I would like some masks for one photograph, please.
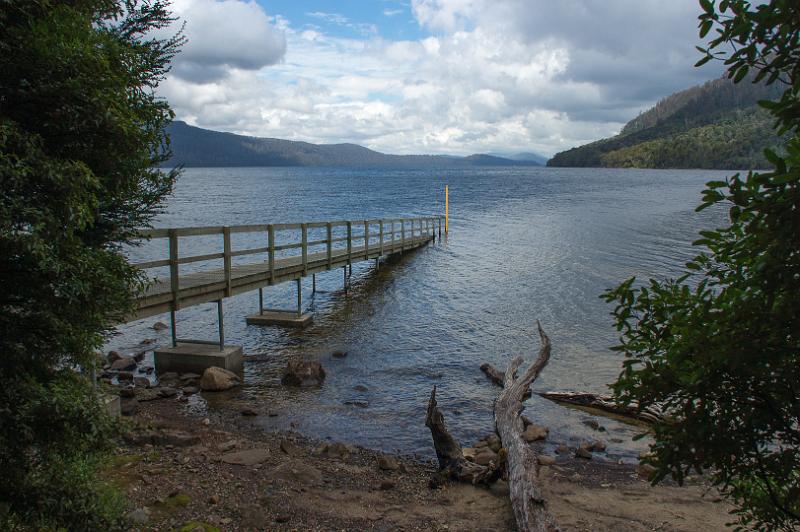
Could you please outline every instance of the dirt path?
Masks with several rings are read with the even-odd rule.
[[[107,475],[125,490],[131,503],[134,530],[226,531],[281,530],[397,530],[502,531],[515,529],[506,485],[501,481],[490,490],[459,484],[436,485],[430,481],[436,471],[433,464],[335,443],[312,441],[296,434],[263,433],[237,410],[215,412],[211,418],[199,418],[185,412],[173,398],[142,403],[132,422],[127,442],[121,449]],[[556,465],[541,469],[551,509],[563,530],[723,530],[728,519],[727,506],[711,494],[701,498],[703,488],[653,487],[638,477],[631,466],[586,461],[562,456]]]

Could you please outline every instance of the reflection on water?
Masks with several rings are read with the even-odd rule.
[[[675,276],[695,251],[689,246],[700,228],[724,223],[722,210],[694,213],[704,183],[725,174],[718,172],[522,168],[404,171],[285,168],[187,169],[157,226],[227,225],[411,216],[441,213],[445,182],[450,186],[451,231],[448,239],[381,264],[366,262],[353,266],[353,283],[347,295],[343,292],[341,269],[316,276],[318,291],[312,298],[310,280],[304,284],[304,300],[314,314],[314,324],[303,331],[245,325],[244,316],[257,310],[257,292],[225,301],[226,341],[243,345],[246,353],[262,355],[246,366],[246,399],[280,415],[258,417],[266,428],[294,428],[315,437],[328,437],[382,449],[432,453],[423,415],[431,388],[437,385],[439,402],[455,435],[464,442],[474,441],[492,429],[492,404],[497,392],[478,369],[484,361],[502,368],[516,354],[531,359],[539,349],[534,323],[538,318],[553,341],[553,357],[533,388],[602,391],[618,374],[621,358],[607,349],[616,342],[608,308],[597,295],[627,277]],[[527,404],[527,415],[551,427],[551,443],[598,435],[581,422],[590,418],[586,413],[562,407],[534,396]],[[329,376],[322,388],[293,390],[280,387],[280,368],[294,354],[322,360]],[[217,309],[211,304],[179,312],[179,336],[214,339]],[[611,420],[603,420],[611,454],[630,459],[644,444],[629,442],[634,429]],[[155,333],[148,327],[162,316],[122,326],[113,346],[131,345],[151,336],[166,344],[169,332]],[[264,290],[268,307],[290,307],[294,300],[292,282]],[[140,259],[155,251],[146,246],[131,252]],[[343,360],[329,356],[335,349],[349,352]]]

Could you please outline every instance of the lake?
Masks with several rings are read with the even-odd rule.
[[[609,306],[598,298],[602,291],[630,277],[676,277],[696,251],[691,245],[700,229],[724,225],[727,213],[721,208],[695,213],[705,181],[723,178],[731,172],[511,167],[407,171],[285,168],[186,169],[155,226],[231,225],[375,218],[395,218],[444,213],[444,184],[450,187],[450,232],[448,238],[375,268],[374,261],[354,265],[351,289],[344,294],[340,269],[316,276],[318,291],[312,298],[310,278],[304,282],[304,301],[314,316],[314,324],[303,331],[245,325],[244,316],[258,311],[257,291],[225,300],[226,343],[243,345],[246,355],[262,355],[245,366],[246,387],[233,394],[192,398],[186,408],[214,410],[216,401],[242,401],[278,415],[254,418],[267,430],[294,429],[309,436],[434,457],[424,420],[427,401],[434,384],[449,427],[462,444],[470,444],[493,430],[492,404],[498,393],[478,368],[485,361],[504,369],[513,356],[536,357],[539,345],[534,323],[538,318],[554,344],[551,361],[534,385],[534,390],[578,390],[604,392],[620,371],[621,356],[607,349],[616,342]],[[582,423],[592,416],[533,396],[526,404],[526,415],[552,429],[547,446],[599,435]],[[329,374],[323,387],[295,390],[280,386],[280,372],[289,357],[298,355],[320,360]],[[216,339],[216,305],[210,304],[178,312],[179,336]],[[633,460],[645,444],[630,441],[637,428],[597,417],[606,430],[610,459]],[[107,347],[126,349],[149,337],[167,346],[170,331],[154,332],[151,327],[157,319],[168,323],[168,315],[123,325]],[[294,283],[265,288],[266,306],[291,308],[294,303]],[[333,350],[348,351],[346,359],[332,359]],[[133,252],[139,258],[150,252],[146,247]],[[344,404],[364,400],[367,408]]]

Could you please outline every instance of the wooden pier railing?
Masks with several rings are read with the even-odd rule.
[[[164,258],[133,264],[143,270],[168,269],[168,275],[153,275],[153,281],[137,295],[137,310],[129,319],[134,320],[203,303],[215,301],[238,294],[358,262],[398,253],[424,245],[442,234],[444,216],[430,216],[417,218],[254,225],[176,228],[143,230],[140,234],[143,239],[168,241]],[[216,252],[191,255],[180,253],[184,247],[193,248],[192,239],[218,237]],[[247,234],[250,247],[234,250],[233,235]],[[200,268],[201,263],[221,262],[221,267]],[[241,263],[242,256],[254,259],[260,255],[259,260]],[[181,272],[181,267],[189,265],[193,271]]]

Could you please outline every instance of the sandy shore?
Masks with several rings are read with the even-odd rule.
[[[217,409],[208,417],[191,413],[179,399],[167,398],[142,403],[129,421],[128,438],[105,475],[124,490],[130,502],[134,530],[226,531],[277,530],[424,530],[492,531],[515,530],[506,484],[501,481],[489,489],[460,484],[430,483],[436,469],[433,462],[386,454],[333,442],[317,442],[294,433],[266,433],[255,425],[254,418],[233,407]],[[701,485],[652,487],[638,476],[632,466],[585,460],[561,454],[556,464],[540,470],[551,510],[563,530],[706,530],[724,530],[729,508],[718,496]]]

